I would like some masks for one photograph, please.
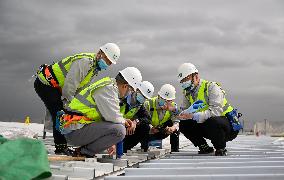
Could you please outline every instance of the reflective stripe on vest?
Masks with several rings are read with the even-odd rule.
[[[165,113],[162,120],[160,121],[157,109],[157,101],[158,97],[153,97],[155,98],[152,98],[148,100],[149,104],[149,105],[148,109],[150,113],[152,118],[151,122],[151,126],[152,124],[154,128],[155,127],[161,126],[170,119],[171,115],[171,112],[169,111],[165,111]]]
[[[128,119],[132,119],[138,111],[139,109],[139,107],[135,107],[131,109],[125,114],[126,108],[126,103],[123,103],[122,107],[121,105],[120,107],[120,111],[124,118]]]
[[[198,110],[199,112],[204,111],[208,109],[209,109],[209,95],[208,88],[210,84],[214,82],[209,82],[210,81],[203,80],[200,87],[198,91],[197,98],[195,99],[192,98],[191,94],[186,95],[186,97],[191,104],[198,100],[202,100],[203,101],[205,106],[202,109]],[[233,110],[233,107],[228,103],[226,98],[224,98],[222,107],[223,111],[222,116],[223,116],[227,115],[225,114]],[[219,87],[220,85],[216,83]],[[224,92],[223,89],[222,91]]]
[[[59,83],[59,86],[62,87],[64,86],[64,82],[65,78],[71,67],[72,63],[80,59],[86,58],[91,59],[94,61],[95,61],[96,53],[79,53],[81,54],[76,54],[72,56],[69,56],[56,63],[52,65],[51,65],[53,72],[55,75]],[[91,67],[90,71],[88,73],[85,78],[81,81],[79,88],[80,86],[80,88],[84,86],[92,80],[90,79],[94,76],[94,72],[95,68]],[[96,64],[95,62],[93,63]]]
[[[83,119],[77,122],[84,124],[88,124],[94,122],[101,121],[102,117],[92,96],[94,92],[95,91],[107,85],[114,83],[109,77],[106,77],[102,79],[95,82],[86,88],[79,92],[72,100],[68,105],[69,106],[65,109],[71,112],[74,112],[82,114],[88,118],[92,119],[90,120]]]
[[[43,72],[39,72],[38,71],[37,76],[41,81],[43,84],[50,86],[50,83],[47,81]]]
[[[42,64],[39,68],[37,72],[37,76],[43,84],[48,85],[52,87],[57,88],[61,91],[61,89],[55,76],[53,72],[51,67],[45,64]]]
[[[85,120],[83,121],[90,121],[92,120],[84,116],[75,115],[63,114],[60,118],[61,129],[62,128],[67,128],[72,124],[76,124],[78,120],[78,122]]]

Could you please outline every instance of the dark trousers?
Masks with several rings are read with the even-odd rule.
[[[44,103],[46,107],[50,113],[52,118],[53,124],[53,133],[54,141],[55,145],[60,145],[67,144],[65,137],[58,131],[57,131],[55,127],[56,123],[56,116],[57,112],[63,109],[63,104],[61,100],[61,94],[59,90],[50,86],[43,84],[37,77],[34,83],[34,88],[36,92],[40,98]]]
[[[196,121],[190,120],[185,120],[180,122],[180,132],[184,134],[185,137],[191,141],[194,145],[194,146],[198,147],[201,145],[206,144],[206,140],[204,138],[210,139],[215,149],[223,149],[226,147],[226,143],[227,141],[231,141],[237,137],[238,133],[238,131],[233,131],[231,125],[226,117],[212,117],[208,119],[203,123],[197,123]]]
[[[148,143],[150,141],[157,140],[161,140],[167,138],[169,135],[169,134],[164,133],[166,132],[165,129],[168,126],[169,127],[173,126],[173,122],[170,120],[166,122],[165,122],[161,128],[159,128],[160,130],[158,133],[154,134],[150,134],[148,139]],[[177,151],[179,148],[179,136],[180,132],[178,131],[176,131],[170,135],[170,138],[171,149],[175,151]]]
[[[124,141],[123,148],[124,146],[124,153],[126,153],[128,149],[129,150],[135,146],[140,142],[141,144],[141,148],[144,149],[148,149],[148,147],[144,144],[148,143],[148,136],[150,128],[149,124],[143,123],[141,123],[137,125],[135,132],[133,135],[126,135]]]

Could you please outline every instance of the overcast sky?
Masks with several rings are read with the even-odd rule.
[[[262,121],[266,119],[276,122],[282,122],[284,113],[284,80],[284,0],[209,0],[205,1],[183,0],[149,0],[145,1],[131,0],[91,0],[87,1],[53,0],[0,0],[0,81],[1,87],[0,92],[1,102],[0,109],[2,121],[23,121],[28,114],[33,122],[41,122],[45,111],[44,106],[34,90],[32,76],[38,66],[44,63],[49,64],[72,54],[82,52],[96,52],[101,45],[107,42],[117,43],[121,48],[121,57],[118,64],[110,68],[110,75],[114,76],[121,69],[128,66],[136,66],[141,70],[144,80],[151,81],[155,87],[155,95],[163,83],[173,84],[177,90],[177,102],[180,103],[182,95],[180,86],[177,81],[177,69],[183,62],[190,62],[196,65],[202,78],[220,82],[227,93],[227,98],[232,105],[240,110],[244,115],[246,122]],[[109,74],[105,71],[102,75]]]

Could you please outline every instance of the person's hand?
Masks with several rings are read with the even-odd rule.
[[[116,145],[114,145],[112,146],[107,149],[107,151],[109,155],[113,155],[116,154]]]
[[[169,127],[168,126],[164,129],[166,130],[166,134],[171,134],[176,131],[176,127],[175,126]]]
[[[130,119],[126,119],[125,121],[125,125],[126,129],[127,127],[131,127],[133,123]]]
[[[155,134],[159,132],[159,129],[152,127],[150,130],[150,134]]]
[[[191,113],[182,113],[177,116],[175,117],[178,119],[184,120],[191,119],[193,118],[193,114]]]
[[[170,101],[166,101],[165,105],[160,107],[161,109],[171,111],[175,111],[176,107],[172,105],[172,102]]]
[[[136,121],[132,121],[132,122],[131,126],[127,127],[126,131],[126,135],[133,135],[135,133],[136,125]]]

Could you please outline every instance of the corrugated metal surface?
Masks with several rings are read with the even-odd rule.
[[[169,145],[168,140],[165,140],[163,145],[164,149],[158,149],[154,148],[149,150],[151,151],[146,153],[140,151],[136,149],[131,150],[120,159],[115,159],[115,157],[110,157],[106,154],[97,154],[96,158],[85,159],[85,161],[51,161],[50,165],[53,175],[50,179],[58,180],[65,179],[104,179],[105,176],[113,175],[118,176],[116,175],[121,175],[124,173],[124,169],[128,167],[138,167],[139,163],[141,163],[160,157],[164,156],[169,153]],[[51,156],[53,156],[54,146],[52,137],[47,137],[49,138],[43,140]],[[182,147],[191,144],[187,140],[183,139],[181,141]]]
[[[165,179],[196,179],[200,180],[213,179],[219,180],[228,179],[248,179],[252,180],[271,179],[284,179],[284,138],[279,138],[264,136],[258,137],[241,135],[232,142],[229,142],[227,148],[229,152],[227,157],[216,157],[212,155],[198,155],[197,152],[198,149],[192,146],[188,140],[182,136],[180,138],[181,152],[169,154],[170,147],[168,139],[163,140],[163,149],[152,149],[148,153],[140,152],[135,149],[129,152],[121,159],[116,159],[105,154],[98,154],[96,158],[86,159],[83,161],[51,161],[50,165],[53,175],[50,179],[58,180],[69,179],[69,180],[104,179],[108,180],[113,179]],[[48,138],[43,140],[48,151],[52,156],[54,149],[53,138],[49,136]],[[41,133],[42,126],[37,130]],[[5,124],[4,129],[7,128]],[[15,124],[11,124],[16,127]]]
[[[274,141],[278,138],[263,136],[258,137],[241,135],[236,140],[228,143],[228,156],[223,156],[223,157],[211,155],[196,155],[197,148],[190,146],[182,149],[181,152],[169,154],[162,158],[155,160],[151,160],[147,163],[140,163],[138,168],[125,168],[125,176],[115,177],[109,176],[105,178],[106,180],[117,179],[165,179],[163,180],[172,179],[190,179],[207,180],[239,179],[259,180],[266,179],[284,179],[284,148],[283,141]]]
[[[170,179],[174,179],[223,180],[241,179],[258,180],[267,179],[284,180],[284,140],[279,140],[279,138],[274,138],[266,136],[259,136],[261,137],[240,135],[237,139],[227,144],[228,156],[217,157],[212,154],[208,155],[198,155],[196,147],[192,146],[190,142],[181,135],[180,143],[183,148],[178,152],[169,154],[169,138],[163,141],[163,150],[153,149],[148,153],[140,152],[135,149],[129,152],[121,159],[115,159],[104,154],[99,154],[97,158],[87,159],[84,161],[61,161],[51,162],[51,167],[53,174],[52,179],[107,179],[105,180],[118,179],[162,179],[166,180]],[[51,138],[44,140],[47,148],[51,153],[54,149]]]

